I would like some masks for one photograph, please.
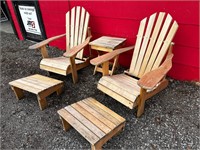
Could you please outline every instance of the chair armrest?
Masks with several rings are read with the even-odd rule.
[[[118,55],[124,52],[134,49],[135,46],[130,46],[128,47],[117,49],[113,51],[97,57],[91,60],[90,63],[94,65],[99,65],[103,63],[112,59]]]
[[[60,38],[65,36],[67,34],[60,34],[62,35],[55,36],[42,41],[38,43],[28,47],[30,48],[28,49],[37,49],[42,47],[46,45],[52,41]]]
[[[72,48],[67,51],[63,54],[63,56],[68,57],[73,57],[74,56],[86,46],[89,44],[90,40],[92,37],[93,36],[89,36],[82,44],[79,44],[79,45]]]
[[[158,66],[158,68],[147,73],[143,76],[141,77],[137,83],[140,87],[148,90],[153,90],[166,75],[169,70],[170,70],[172,66],[172,62],[173,54],[171,53],[170,55],[169,53],[165,60],[159,68]]]

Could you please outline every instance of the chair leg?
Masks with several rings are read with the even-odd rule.
[[[95,65],[94,72],[93,70],[93,75],[95,75],[98,67],[98,65]]]
[[[116,67],[118,66],[118,61],[119,55],[117,55],[115,59],[114,60],[114,61],[110,75],[113,75],[114,72]]]
[[[137,110],[137,117],[139,117],[144,113],[145,101],[145,96],[146,90],[141,88],[140,92],[140,96]]]
[[[168,80],[164,79],[160,82],[160,84],[156,89],[151,92],[147,92],[146,90],[141,88],[139,100],[138,104],[137,117],[139,117],[143,114],[145,105],[145,101],[151,97],[155,95],[167,87],[168,83]]]
[[[75,62],[75,57],[70,57],[71,68],[73,81],[74,84],[77,83],[78,79],[78,76]]]
[[[145,100],[140,99],[140,101],[138,105],[137,112],[137,117],[140,117],[144,112]]]

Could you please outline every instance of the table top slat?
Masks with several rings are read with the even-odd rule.
[[[110,49],[114,49],[124,42],[125,42],[126,39],[125,38],[111,37],[107,36],[103,36],[89,43],[89,45],[93,46],[102,47]]]

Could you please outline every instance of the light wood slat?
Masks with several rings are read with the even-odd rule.
[[[40,69],[45,70],[47,71],[56,73],[61,75],[65,75],[66,77],[67,73],[65,68],[65,70],[61,69],[48,66],[40,64]],[[68,68],[67,69],[68,71]]]
[[[108,88],[106,89],[109,89],[114,92],[119,94],[120,95],[121,95],[127,99],[133,102],[134,102],[137,96],[138,95],[134,95],[134,94],[129,92],[126,90],[123,89],[127,87],[123,86],[121,88],[118,84],[118,86],[114,84],[111,83],[113,82],[109,82],[105,80],[101,79],[99,82],[99,84],[104,86]],[[130,87],[127,88],[130,89]]]
[[[76,7],[72,8],[71,13],[71,29],[70,27],[71,32],[70,43],[70,48],[74,47],[74,37],[75,27],[75,23],[74,25],[75,21],[75,8]]]
[[[52,58],[50,59],[46,58],[41,60],[40,65],[43,65],[55,68],[60,68],[58,69],[66,70],[67,67],[70,66],[70,62],[69,59],[63,58],[65,57],[54,57],[56,58]],[[66,59],[66,61],[64,60]]]
[[[175,34],[178,28],[178,25],[176,21],[175,20],[165,40],[163,45],[157,58],[153,66],[152,70],[159,67],[163,58],[165,55],[171,42],[172,41]]]
[[[80,6],[77,6],[76,9],[76,15],[75,28],[75,35],[74,46],[77,46],[78,44],[78,38],[79,26],[80,12]]]
[[[66,51],[70,49],[70,33],[71,35],[70,26],[70,12],[69,10],[66,14]]]
[[[77,103],[79,104],[79,105],[85,109],[86,109],[94,116],[100,120],[105,124],[111,129],[116,127],[116,125],[101,114],[90,106],[84,102],[82,101],[81,101]]]
[[[86,38],[87,32],[88,27],[89,19],[90,16],[88,12],[86,12],[85,20],[83,30],[83,34],[82,41],[83,43]]]
[[[83,31],[84,20],[85,14],[85,10],[82,6],[81,13],[80,26],[79,30],[78,43],[79,44],[81,44],[82,43]]]
[[[116,92],[121,94],[127,98],[134,100],[139,94],[138,90],[136,90],[135,91],[134,86],[130,86],[126,84],[124,84],[114,80],[109,80],[107,79],[109,78],[105,79],[106,78],[102,79],[99,83],[103,85],[108,87],[110,89]]]
[[[120,54],[126,52],[126,51],[130,51],[130,50],[134,49],[134,46],[130,46],[128,47],[117,49],[113,51],[97,57],[91,60],[90,63],[94,65],[99,65],[105,62],[115,58],[116,57]]]
[[[98,136],[97,136],[86,127],[71,114],[67,111],[64,109],[62,109],[58,111],[59,115],[63,117],[61,118],[63,118],[73,127],[87,140],[91,143],[94,144],[99,140]]]
[[[130,72],[133,74],[137,60],[139,52],[139,51],[143,37],[145,27],[147,19],[148,18],[144,18],[140,23],[139,29],[136,42],[135,48],[134,50],[132,59],[129,71]]]
[[[27,77],[28,78],[39,80],[39,82],[46,84],[52,86],[50,85],[58,84],[62,83],[62,81],[55,79],[47,77],[37,74]]]
[[[56,57],[54,58],[46,58],[41,60],[40,64],[42,65],[49,66],[54,68],[58,68],[64,70],[65,70],[69,67],[67,66],[70,66],[70,59],[65,57]],[[84,61],[80,60],[76,59],[78,60],[75,60],[75,63],[78,64],[84,63]]]
[[[37,84],[37,85],[30,82],[26,80],[25,81],[22,77],[22,79],[15,80],[15,82],[21,83],[22,85],[26,85],[40,90],[41,91],[45,90],[46,88],[43,87]],[[23,89],[24,89],[24,88],[23,87]]]
[[[89,112],[88,111],[87,109],[81,106],[77,103],[73,103],[75,104],[70,105],[85,117],[96,126],[105,133],[107,134],[108,133],[112,130],[108,127],[102,122],[97,118],[94,116]]]
[[[131,100],[124,97],[118,93],[115,92],[100,84],[99,85],[98,83],[97,88],[114,99],[126,106],[131,109],[133,109],[136,105],[136,103],[131,101]]]
[[[153,51],[150,59],[148,63],[147,67],[145,71],[145,73],[151,71],[152,69],[152,67],[155,61],[157,56],[162,44],[163,44],[164,39],[168,30],[170,26],[171,20],[172,22],[172,17],[168,14],[166,18],[165,22],[163,26],[157,41],[155,47]]]
[[[104,47],[102,48],[107,49],[109,50],[109,49],[113,51],[116,47],[123,43],[126,39],[124,38],[111,37],[107,36],[103,36],[89,43],[89,45],[93,46],[91,47],[96,47],[97,50],[99,46],[100,47]]]
[[[84,24],[83,31],[82,41],[83,43],[86,38],[88,26],[89,20],[89,16],[90,16],[88,12],[86,12],[86,15]],[[83,59],[83,50],[80,51],[78,57],[79,55],[79,59]]]
[[[103,110],[99,107],[95,105],[93,105],[90,101],[86,100],[83,100],[84,104],[85,103],[93,109],[98,112],[106,118],[115,124],[116,126],[120,124],[120,121],[115,118],[111,115],[107,113],[107,112]]]
[[[39,80],[35,79],[35,80],[31,78],[23,78],[20,80],[34,85],[38,86],[42,89],[45,89],[51,87],[51,86],[43,83]]]
[[[144,55],[146,51],[147,45],[150,39],[150,36],[152,32],[152,30],[154,23],[156,15],[156,13],[154,13],[154,14],[150,16],[147,27],[145,32],[144,39],[142,43],[142,44],[139,54],[135,69],[133,74],[137,76],[138,76],[139,72],[144,56]]]
[[[140,88],[137,84],[137,80],[132,77],[129,76],[124,74],[120,74],[118,75],[114,75],[110,77],[111,76],[105,76],[100,79],[99,83],[101,83],[101,79],[102,80],[109,82],[109,83],[114,85],[115,86],[119,87],[121,89],[130,93],[131,94],[138,95],[140,92]]]
[[[158,18],[156,22],[156,24],[154,28],[153,33],[150,40],[145,56],[143,61],[142,64],[138,77],[142,77],[142,76],[144,73],[147,66],[148,62],[150,58],[150,56],[153,50],[153,48],[157,39],[158,35],[159,32],[164,18],[165,14],[164,12],[160,12]]]
[[[12,86],[17,87],[21,89],[25,89],[30,92],[36,94],[38,94],[41,90],[42,89],[38,89],[34,87],[24,84],[15,80],[15,81],[10,82],[9,84]]]
[[[85,20],[85,16],[86,12],[84,8],[82,6],[81,14],[80,25],[79,30],[80,34],[79,32],[78,43],[81,44],[82,43],[83,33],[84,24]],[[76,58],[81,59],[82,59],[81,54],[81,50],[78,54],[77,52]]]
[[[89,101],[95,105],[102,109],[108,113],[121,122],[124,122],[125,120],[125,119],[116,113],[105,106],[96,100],[92,98],[88,98],[88,102]]]
[[[70,113],[78,120],[83,124],[88,126],[85,126],[92,132],[100,138],[101,138],[106,135],[105,134],[105,133],[98,128],[91,122],[77,111],[77,110],[70,106],[66,106],[68,107],[65,107],[65,111],[66,110]]]

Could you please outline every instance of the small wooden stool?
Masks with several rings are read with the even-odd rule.
[[[63,127],[66,132],[71,126],[77,130],[91,145],[91,150],[97,149],[101,149],[103,144],[105,143],[115,135],[122,131],[125,125],[125,119],[120,116],[99,102],[92,98],[88,98],[68,106],[62,109],[58,110],[58,113],[62,121]]]
[[[62,91],[63,85],[63,81],[61,81],[47,77],[37,74],[35,75],[33,75],[26,77],[10,82],[9,83],[15,94],[18,100],[19,100],[24,97],[24,95],[23,90],[36,94],[38,99],[39,106],[41,110],[45,109],[47,107],[47,103],[46,98],[48,96],[54,92],[58,92],[57,93],[58,96]]]

